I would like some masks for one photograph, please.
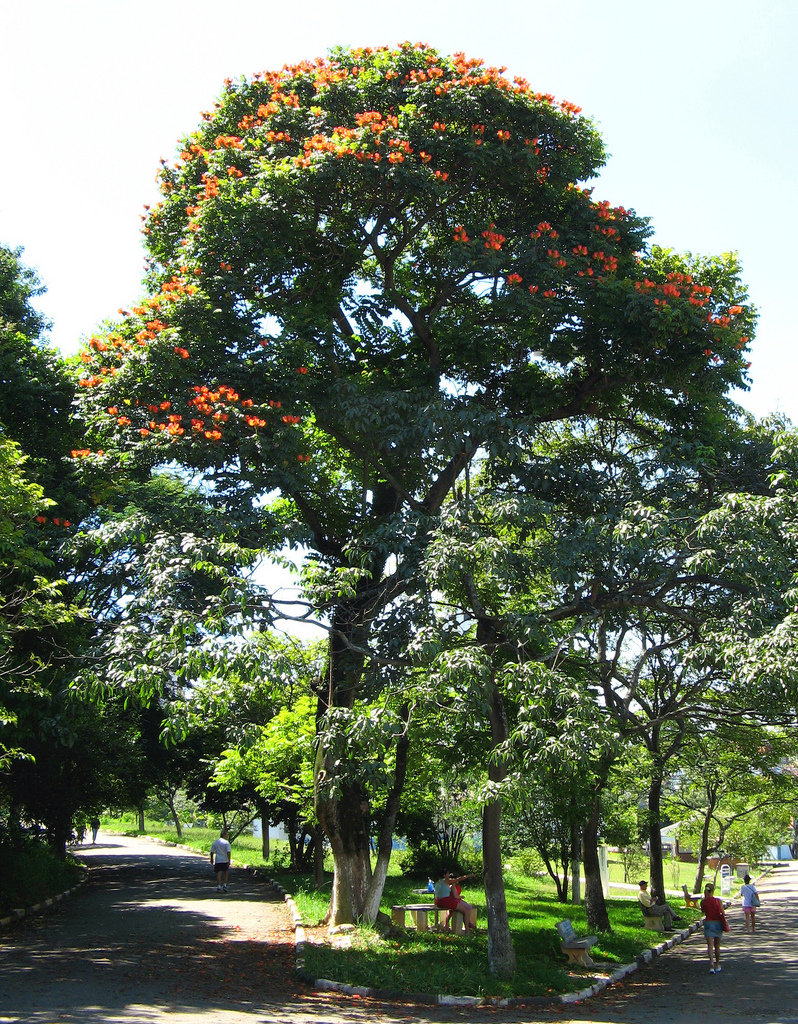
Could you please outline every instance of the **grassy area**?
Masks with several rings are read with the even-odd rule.
[[[357,927],[347,948],[307,943],[304,974],[311,980],[319,978],[398,992],[430,992],[466,995],[507,996],[550,995],[582,989],[594,975],[587,968],[568,969],[554,929],[558,920],[571,919],[578,934],[587,934],[584,907],[559,904],[550,879],[509,874],[506,878],[506,894],[517,962],[516,974],[512,982],[500,982],[487,973],[486,913],[483,893],[475,886],[464,891],[464,897],[478,906],[480,931],[476,936],[467,938],[439,932],[417,933],[412,930],[384,940],[371,928]],[[626,898],[611,898],[607,903],[613,931],[601,935],[591,954],[598,964],[594,971],[609,973],[618,965],[631,962],[641,951],[661,940],[658,934],[645,930],[633,890]],[[323,918],[329,903],[331,875],[322,891],[316,892],[310,878],[261,861],[261,840],[242,836],[233,842],[233,862],[250,864],[263,870],[292,894],[307,925],[313,926]],[[387,879],[381,908],[388,913],[392,904],[420,901],[411,891],[422,883],[404,878],[395,867]],[[206,829],[186,829],[181,843],[206,854],[218,832]],[[176,842],[174,829],[147,822],[147,833]],[[681,909],[679,913],[687,922],[699,919],[699,912]],[[133,832],[130,822],[107,822],[103,825]]]
[[[45,844],[31,839],[22,839],[12,847],[5,844],[0,845],[0,862],[13,866],[13,870],[5,870],[0,877],[0,917],[7,916],[12,909],[33,906],[74,886],[80,877],[80,870],[71,857],[64,860],[57,858]]]
[[[692,887],[695,880],[696,870],[696,864],[679,861],[674,864],[672,861],[666,860],[664,867],[664,881],[667,889],[679,890],[684,883],[692,893]],[[609,859],[609,875],[611,885],[615,883],[624,883],[624,871],[622,863]],[[647,865],[632,872],[629,883],[636,884],[641,879],[649,879],[649,870]]]

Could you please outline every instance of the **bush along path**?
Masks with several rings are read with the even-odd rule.
[[[7,928],[27,916],[43,912],[55,906],[63,900],[73,896],[85,883],[89,873],[83,868],[78,879],[74,885],[65,890],[31,905],[12,908],[10,913],[0,918],[0,930]]]

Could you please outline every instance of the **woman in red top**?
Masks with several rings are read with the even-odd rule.
[[[710,973],[719,973],[721,969],[719,961],[721,935],[727,928],[724,910],[721,900],[714,896],[714,884],[708,883],[704,889],[704,898],[701,902],[700,907],[704,917],[704,930],[710,962]]]

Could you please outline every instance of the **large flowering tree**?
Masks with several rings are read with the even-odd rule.
[[[175,462],[208,477],[216,497],[244,510],[269,539],[284,532],[308,546],[316,566],[308,594],[329,612],[332,629],[321,711],[344,732],[366,684],[378,681],[369,656],[386,615],[414,585],[416,568],[441,509],[474,460],[524,444],[541,423],[589,417],[666,421],[687,430],[722,408],[726,390],[745,381],[745,347],[753,323],[733,263],[696,265],[666,251],[645,249],[646,221],[594,198],[584,183],[603,162],[603,143],[580,110],[478,61],[408,43],[395,48],[335,50],[326,58],[226,83],[220,99],[161,172],[162,201],[143,218],[149,258],[148,296],[85,347],[82,404],[92,427],[86,447],[73,453],[91,468]],[[370,807],[367,773],[359,772],[355,741],[347,746],[321,743],[317,765],[317,811],[335,855],[332,922],[376,914],[383,877],[373,878],[369,855]]]

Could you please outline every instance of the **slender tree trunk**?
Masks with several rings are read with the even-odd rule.
[[[658,772],[650,779],[648,794],[648,829],[650,888],[655,894],[658,903],[662,904],[666,902],[665,893],[664,872],[661,835],[661,809],[662,777]]]
[[[598,837],[600,818],[600,791],[595,793],[589,815],[583,826],[583,857],[585,877],[585,906],[588,928],[600,932],[606,932],[611,930],[601,879],[598,850]]]
[[[494,800],[487,804],[483,811],[483,864],[488,923],[488,957],[490,974],[502,979],[510,979],[515,972],[516,962],[506,905],[501,846],[501,800]],[[491,746],[493,753],[507,739],[509,732],[506,714],[501,695],[493,683],[490,706]],[[499,783],[506,777],[506,768],[503,762],[491,757],[488,768],[490,782]]]
[[[316,827],[315,832],[315,841],[313,855],[313,864],[314,886],[317,891],[321,890],[325,883],[324,870],[324,838],[323,833],[320,827]]]
[[[262,844],[262,857],[264,861],[268,861],[270,856],[269,816],[269,807],[267,803],[258,803],[257,806],[258,815],[261,821],[262,835],[261,834]]]
[[[144,835],[145,831],[144,805],[142,801],[138,808],[138,831]]]
[[[405,728],[397,743],[393,785],[387,799],[378,835],[376,863],[370,883],[364,911],[364,919],[372,924],[377,918],[392,851],[394,828],[406,777],[409,742],[409,730],[410,711],[406,704],[402,709]]]
[[[178,840],[183,838],[182,826],[178,812],[176,808],[174,798],[175,794],[170,791],[167,794],[167,802],[175,827],[176,833]]]
[[[571,831],[570,869],[572,881],[571,902],[575,906],[581,903],[581,886],[580,863],[581,844],[579,830],[578,826],[576,822],[571,822]]]
[[[707,808],[702,826],[698,856],[698,861],[695,880],[693,888],[694,893],[700,892],[708,858],[709,838],[709,834],[711,823],[711,809]]]

